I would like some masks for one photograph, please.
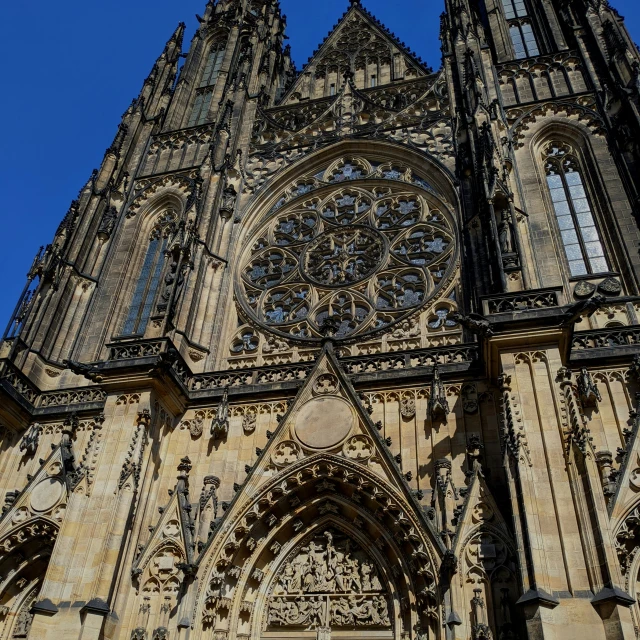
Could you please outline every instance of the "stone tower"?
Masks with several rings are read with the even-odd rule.
[[[51,244],[38,253],[0,348],[0,489],[5,500],[0,523],[0,639],[59,640],[340,640],[630,640],[640,637],[640,279],[639,226],[640,56],[616,10],[603,0],[447,0],[442,20],[442,67],[435,73],[355,0],[301,71],[292,65],[278,0],[209,1],[187,54],[182,56],[184,24],[175,31],[125,115],[101,165],[73,201]]]

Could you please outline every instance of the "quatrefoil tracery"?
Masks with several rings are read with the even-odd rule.
[[[373,333],[402,321],[435,297],[451,274],[455,264],[456,245],[453,222],[448,211],[431,193],[427,194],[415,185],[374,184],[361,178],[368,173],[354,161],[343,161],[330,174],[327,186],[308,194],[303,190],[291,203],[285,200],[254,235],[247,248],[240,273],[238,298],[248,316],[271,331],[288,338],[317,341],[322,338],[323,328],[330,321],[338,338],[348,338]]]

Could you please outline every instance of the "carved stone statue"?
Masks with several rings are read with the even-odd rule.
[[[505,208],[502,212],[500,221],[498,227],[498,231],[500,247],[502,254],[508,254],[513,252],[512,235],[509,217],[509,213]]]
[[[97,233],[98,237],[104,240],[109,239],[115,227],[118,215],[116,208],[112,206],[107,208],[102,217]]]
[[[238,195],[236,190],[233,184],[227,184],[223,191],[221,204],[220,213],[223,218],[229,218],[233,214]]]
[[[20,451],[31,456],[35,455],[38,447],[41,427],[39,423],[34,423],[25,433],[20,443]]]
[[[436,366],[434,369],[433,379],[431,385],[431,392],[428,405],[429,418],[432,420],[442,419],[446,420],[446,418],[450,412],[450,410],[446,396],[446,391],[440,376],[439,368]]]
[[[583,368],[577,378],[579,395],[584,406],[595,406],[597,403],[603,401],[597,385],[594,381],[591,375],[587,369]]]
[[[222,440],[227,436],[229,428],[229,413],[228,392],[228,388],[225,388],[223,397],[217,409],[216,416],[213,421],[211,428],[211,434],[214,440]]]

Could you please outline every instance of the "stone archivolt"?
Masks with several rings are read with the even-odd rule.
[[[333,355],[323,354],[250,474],[244,489],[225,516],[221,531],[203,551],[199,564],[207,577],[205,590],[198,598],[202,618],[211,629],[243,634],[258,624],[267,629],[364,628],[377,629],[408,628],[418,623],[429,628],[437,617],[436,563],[442,547],[413,497],[386,447]],[[345,433],[342,422],[313,445],[325,450],[316,452],[295,436],[308,406],[329,400],[351,406],[355,420]],[[415,611],[407,606],[413,594],[419,594],[419,607]],[[271,586],[265,592],[260,586],[268,580]]]

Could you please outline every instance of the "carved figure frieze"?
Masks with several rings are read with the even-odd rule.
[[[267,619],[267,627],[299,627],[314,629],[320,627],[343,628],[366,627],[388,628],[390,624],[388,597],[380,579],[374,562],[357,544],[347,537],[332,530],[326,530],[321,534],[315,535],[296,549],[281,568],[270,596]]]

